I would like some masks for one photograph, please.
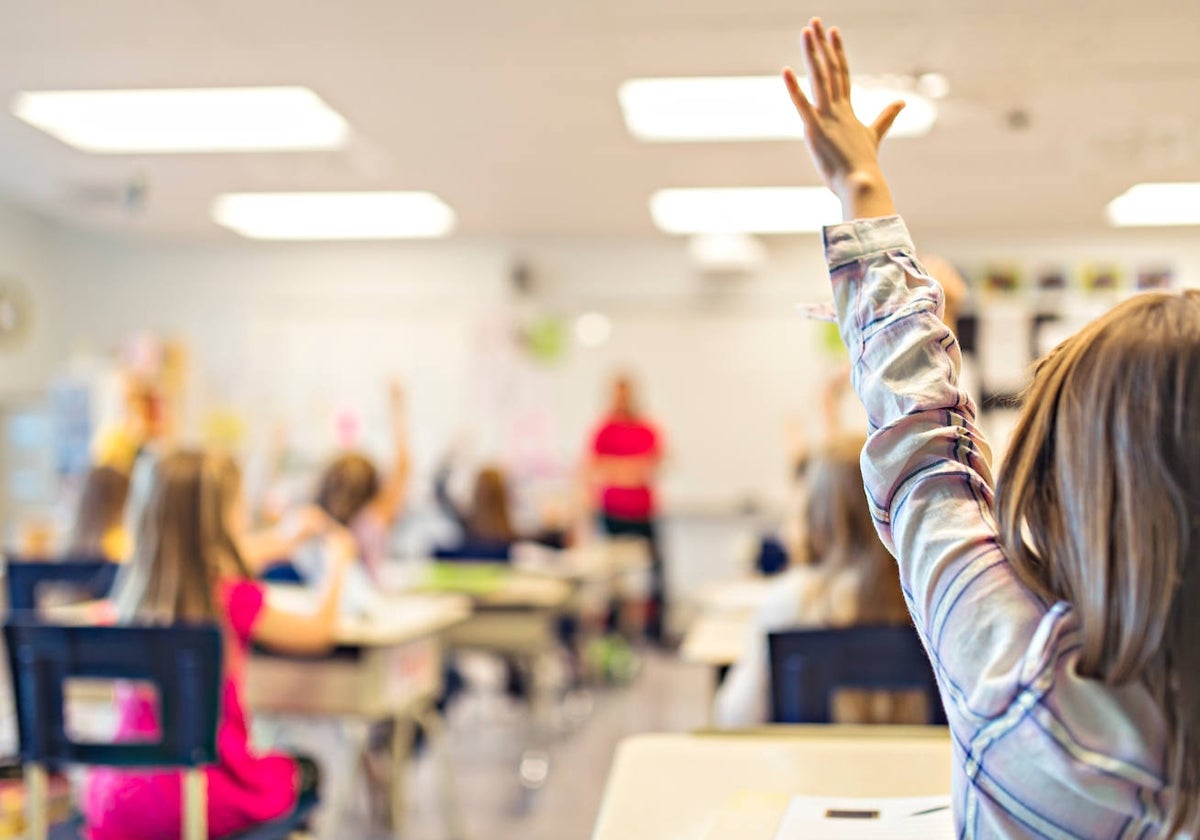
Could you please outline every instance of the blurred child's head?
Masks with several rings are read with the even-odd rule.
[[[516,539],[516,533],[512,526],[510,518],[510,502],[506,479],[502,470],[492,463],[479,470],[474,485],[470,518],[471,533],[474,539],[492,542],[510,542]]]
[[[130,484],[129,477],[124,473],[109,466],[93,467],[86,476],[79,502],[69,552],[72,556],[93,558],[107,557],[105,541],[113,531],[121,528]]]
[[[152,467],[144,503],[138,516],[133,556],[123,572],[117,595],[117,607],[122,620],[167,623],[178,621],[214,621],[220,619],[215,602],[217,581],[223,576],[248,576],[238,548],[243,524],[240,509],[240,473],[235,463],[227,456],[196,451],[180,451],[165,456]]]
[[[1047,600],[1071,603],[1080,624],[1081,673],[1117,685],[1145,679],[1158,695],[1171,726],[1171,781],[1182,791],[1176,816],[1195,817],[1200,780],[1200,511],[1200,292],[1144,294],[1125,302],[1068,339],[1039,362],[999,477],[996,510],[1005,551],[1024,581]]]
[[[635,416],[638,412],[638,404],[636,384],[631,374],[622,372],[613,379],[611,391],[611,401],[610,410],[612,414],[623,417]]]
[[[804,553],[811,565],[832,571],[853,570],[861,574],[857,619],[860,623],[908,621],[908,614],[895,563],[880,541],[874,526],[865,492],[859,460],[865,441],[862,437],[845,437],[834,442],[810,459],[807,474],[808,483],[805,507],[805,540]]]
[[[369,459],[358,453],[345,453],[328,466],[320,479],[316,501],[335,521],[348,527],[353,520],[371,501],[378,494],[380,487],[378,471]]]

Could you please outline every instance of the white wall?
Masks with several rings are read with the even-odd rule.
[[[614,369],[629,365],[642,375],[648,407],[667,432],[672,457],[665,484],[669,502],[686,507],[728,505],[754,495],[778,501],[785,483],[785,418],[815,415],[816,389],[830,362],[816,326],[795,315],[794,303],[825,298],[825,274],[817,237],[774,243],[768,268],[750,280],[699,277],[688,264],[682,242],[667,239],[480,241],[359,245],[152,242],[60,230],[51,239],[47,262],[62,290],[60,351],[104,348],[135,329],[150,328],[187,339],[193,351],[193,421],[207,404],[233,407],[266,423],[285,418],[301,446],[319,456],[333,445],[333,412],[342,407],[361,411],[368,444],[383,451],[384,383],[391,373],[401,374],[410,387],[415,442],[425,470],[459,431],[469,429],[482,453],[505,449],[525,473],[554,472],[573,461],[601,405],[603,385]],[[1181,282],[1200,286],[1200,240],[1185,230],[1152,233],[1131,231],[1068,235],[1012,234],[972,239],[928,237],[919,243],[970,269],[995,261],[1016,262],[1030,269],[1058,260],[1071,267],[1090,261],[1173,265]],[[611,341],[600,349],[575,348],[551,368],[516,363],[507,332],[520,313],[509,295],[508,272],[517,257],[527,262],[539,283],[541,307],[570,314],[593,309],[607,313],[615,324]],[[979,298],[982,314],[1025,304]]]
[[[721,504],[755,492],[777,498],[785,480],[783,417],[806,410],[821,353],[815,327],[793,313],[794,302],[823,295],[820,255],[815,245],[755,282],[719,281],[694,276],[677,242],[456,242],[420,245],[154,244],[63,231],[55,242],[53,264],[65,290],[62,314],[69,347],[97,351],[129,332],[148,327],[190,341],[196,403],[232,405],[267,422],[285,416],[302,445],[317,452],[332,447],[332,415],[339,406],[359,407],[368,430],[382,429],[384,384],[389,374],[399,372],[410,386],[415,441],[426,468],[461,428],[470,427],[481,450],[517,448],[524,471],[550,471],[574,461],[600,408],[604,384],[615,369],[628,364],[640,373],[649,410],[665,427],[672,456],[667,480],[668,496],[679,504]],[[508,330],[516,313],[506,279],[515,253],[527,258],[544,287],[539,298],[546,309],[572,314],[591,308],[607,313],[615,324],[611,341],[601,349],[574,348],[554,367],[509,363]],[[383,449],[377,433],[368,441]]]
[[[47,269],[48,242],[53,228],[38,216],[4,200],[0,200],[0,283],[19,286],[28,296],[25,330],[18,342],[0,341],[0,399],[28,393],[44,386],[59,354],[55,275]]]

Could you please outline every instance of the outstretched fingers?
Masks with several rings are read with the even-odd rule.
[[[790,96],[796,108],[807,127],[811,126],[816,117],[813,107],[801,88],[795,72],[790,66],[783,70],[783,77]]]
[[[906,105],[905,101],[897,100],[886,107],[879,115],[872,124],[871,129],[875,136],[877,144],[881,141],[890,129],[897,117]]]
[[[831,98],[827,71],[817,41],[817,37],[812,27],[806,27],[803,31],[804,56],[806,69],[810,83],[814,104],[817,109],[823,109],[829,106]]]
[[[832,47],[830,34],[825,30],[824,25],[819,18],[814,18],[811,23],[815,43],[825,74],[827,88],[831,102],[836,102],[843,98],[848,92],[848,88],[843,88],[841,71],[838,60]]]
[[[829,38],[843,93],[849,99],[851,92],[851,79],[843,41],[840,30],[836,27],[832,27],[829,31]]]

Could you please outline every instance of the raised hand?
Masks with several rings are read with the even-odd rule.
[[[835,27],[826,32],[819,18],[813,18],[803,32],[804,56],[812,91],[813,102],[806,97],[792,68],[785,68],[783,76],[790,95],[805,125],[805,142],[825,183],[841,200],[845,219],[887,216],[896,212],[878,161],[878,146],[905,104],[901,101],[893,102],[868,126],[861,122],[852,110],[850,99],[851,79],[840,32]]]

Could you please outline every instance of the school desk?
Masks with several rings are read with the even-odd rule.
[[[471,600],[457,595],[407,595],[382,596],[366,615],[343,617],[337,632],[337,649],[329,656],[311,657],[282,656],[261,651],[253,652],[247,674],[247,702],[256,713],[284,717],[319,717],[336,719],[347,746],[345,766],[327,776],[333,787],[323,800],[325,835],[337,838],[339,824],[354,790],[356,772],[366,749],[370,724],[383,721],[393,721],[391,823],[398,836],[406,804],[405,768],[411,750],[413,725],[418,722],[436,736],[442,726],[433,704],[442,691],[444,636],[471,617]],[[314,593],[300,587],[270,586],[267,595],[269,602],[298,613],[314,609]],[[443,807],[452,836],[460,834],[451,767],[441,764]],[[438,744],[439,757],[448,762],[448,752]]]
[[[643,735],[626,739],[617,750],[591,840],[771,840],[791,796],[905,796],[946,795],[950,793],[952,758],[948,731],[938,727],[881,727],[797,726],[764,728],[738,733]]]

